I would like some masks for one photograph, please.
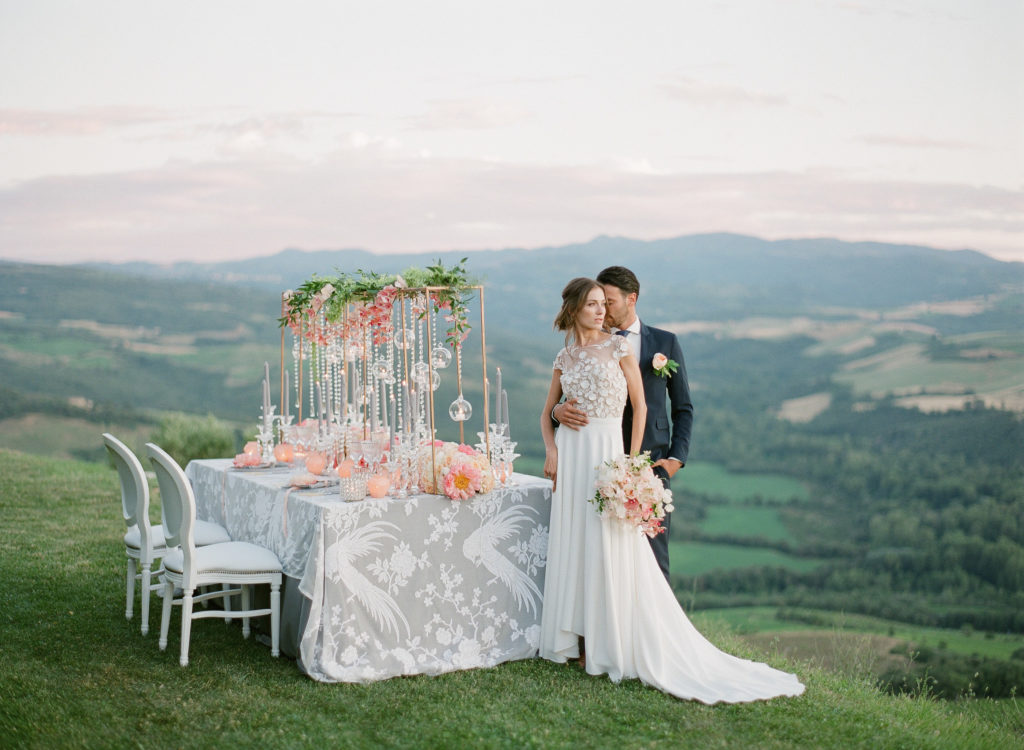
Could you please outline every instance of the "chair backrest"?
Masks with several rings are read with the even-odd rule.
[[[163,512],[163,529],[168,549],[179,545],[183,550],[185,577],[189,578],[195,551],[193,530],[195,525],[196,511],[195,501],[190,482],[177,462],[168,454],[155,444],[147,442],[146,447],[148,456],[154,468],[160,489]]]
[[[118,472],[120,481],[123,518],[127,527],[139,526],[143,554],[152,548],[152,533],[149,518],[149,488],[142,465],[134,453],[125,445],[109,432],[102,435],[107,450]]]

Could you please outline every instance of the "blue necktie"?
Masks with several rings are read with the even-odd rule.
[[[615,335],[626,337],[629,333],[628,329],[620,329],[615,332]]]

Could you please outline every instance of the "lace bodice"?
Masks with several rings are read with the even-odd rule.
[[[633,354],[629,344],[624,337],[613,335],[602,342],[587,346],[570,345],[559,352],[554,361],[553,368],[561,371],[560,381],[566,398],[577,398],[581,409],[591,418],[604,418],[621,417],[627,399],[627,386],[619,361],[624,356]]]

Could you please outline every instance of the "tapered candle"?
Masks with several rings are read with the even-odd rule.
[[[502,411],[506,427],[506,433],[510,438],[509,410],[508,407],[507,391],[501,391]]]
[[[284,394],[282,408],[282,416],[288,415],[290,411],[289,406],[289,370],[285,369],[284,374]]]
[[[391,405],[389,427],[389,458],[393,458],[392,454],[396,428],[396,407],[394,393],[390,397]]]
[[[405,432],[409,432],[411,416],[411,403],[408,383],[403,380],[403,400],[404,404],[403,415],[403,428]]]
[[[327,421],[329,425],[333,421],[332,400],[332,390],[330,377],[329,375],[325,376],[326,406]]]
[[[315,390],[317,405],[317,417],[319,432],[323,431],[322,419],[323,409],[323,404],[321,384],[318,381],[315,385]]]
[[[269,393],[269,363],[265,360],[264,367],[264,415],[267,416],[269,415],[270,398]]]
[[[502,376],[500,367],[497,368],[496,383],[496,404],[495,408],[496,412],[495,417],[495,424],[502,425],[502,405],[501,401],[502,385]]]
[[[386,396],[387,388],[381,381],[378,387],[381,389],[382,422],[384,427],[390,427],[391,422],[389,417],[388,400]],[[391,399],[393,403],[393,397]]]
[[[372,392],[372,397],[369,403],[369,407],[371,410],[371,428],[375,433],[379,427],[378,414],[379,380]]]

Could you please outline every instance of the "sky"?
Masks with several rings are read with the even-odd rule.
[[[616,234],[644,240],[723,230],[767,238],[826,237],[974,249],[1008,261],[1024,257],[1024,0],[660,0],[370,1],[156,0],[120,1],[0,0],[0,259],[41,262],[231,260],[301,249],[361,248],[380,253],[542,247]]]

